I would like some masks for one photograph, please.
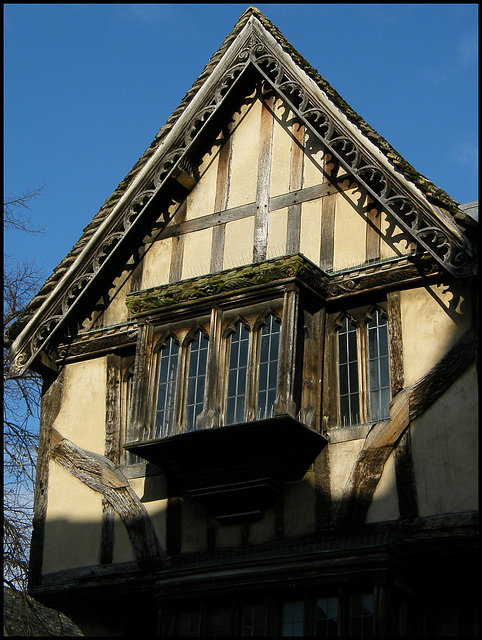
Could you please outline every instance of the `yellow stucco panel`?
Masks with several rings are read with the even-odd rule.
[[[215,146],[212,152],[207,153],[203,158],[202,164],[200,168],[200,179],[187,197],[187,202],[186,219],[188,220],[211,214],[214,210],[216,191],[217,174],[219,155],[217,146]]]
[[[366,222],[364,218],[357,210],[357,202],[360,196],[359,191],[353,189],[337,194],[335,209],[334,254],[334,263],[333,270],[339,270],[348,267],[363,264],[366,258]]]
[[[164,284],[169,282],[169,276],[171,260],[172,244],[173,238],[165,238],[150,244],[147,248],[144,258],[141,289],[146,289]]]
[[[389,457],[384,466],[383,471],[377,486],[373,495],[372,501],[367,513],[366,522],[376,522],[399,519],[400,514],[398,500],[398,494],[396,484],[394,457],[393,452]]]
[[[411,424],[411,434],[412,453],[420,516],[469,511],[478,509],[478,407],[477,378],[475,364],[465,371],[440,398]]]
[[[254,216],[230,222],[226,224],[223,263],[223,268],[225,269],[252,263],[253,256],[254,226]]]
[[[464,312],[464,306],[469,307],[469,301],[464,305],[462,300],[468,296],[463,284],[453,283],[449,286],[441,285],[434,285],[400,292],[405,386],[411,386],[432,368],[433,368],[469,327],[471,323],[470,315]]]
[[[236,126],[232,138],[230,185],[228,204],[228,209],[253,202],[256,198],[259,142],[260,134],[261,108],[261,102],[257,100],[246,109]]]
[[[287,254],[286,253],[287,233],[287,219],[288,211],[285,207],[284,209],[276,210],[269,213],[268,226],[267,258],[270,258]]]
[[[212,241],[212,228],[202,229],[185,235],[184,242],[184,248],[182,272],[182,279],[189,278],[209,273],[210,271]]]
[[[102,529],[102,498],[101,494],[92,490],[71,474],[52,460],[49,464],[49,490],[45,529],[45,537],[42,570],[44,574],[56,571],[99,564],[100,560],[101,535]]]
[[[64,437],[70,440],[79,447],[103,455],[105,450],[105,431],[106,409],[105,401],[106,387],[106,368],[105,357],[67,364],[65,369],[61,408],[52,426]]]
[[[318,199],[303,203],[301,211],[300,249],[300,252],[313,262],[318,265],[320,264],[321,230],[322,204],[322,199]]]
[[[270,197],[272,197],[286,193],[290,190],[290,163],[292,138],[290,128],[286,123],[284,102],[280,100],[276,100],[274,107],[273,144],[272,146],[273,152],[272,157],[270,183]]]

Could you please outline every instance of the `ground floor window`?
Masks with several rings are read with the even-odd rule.
[[[173,612],[167,635],[186,637],[210,636],[215,637],[257,637],[262,636],[307,637],[372,637],[375,633],[375,614],[373,589],[353,591],[345,588],[335,588],[330,594],[315,589],[297,590],[296,594],[271,593],[265,598],[260,596],[255,602],[236,597],[229,601],[203,601],[196,605],[192,603]]]

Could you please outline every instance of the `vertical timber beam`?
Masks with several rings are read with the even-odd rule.
[[[153,326],[147,321],[139,325],[133,381],[132,398],[130,409],[127,440],[132,441],[143,439],[149,439],[150,435],[150,422],[149,418],[152,405],[152,392],[155,382],[153,379],[151,361],[153,346]]]
[[[231,137],[228,137],[221,149],[219,154],[214,211],[216,213],[226,210],[227,206],[229,191],[229,175],[231,155]],[[212,273],[223,270],[223,265],[226,223],[222,223],[214,226],[213,231],[211,261],[210,267]]]
[[[289,192],[297,191],[302,188],[303,176],[303,167],[304,151],[303,149],[304,127],[301,123],[295,122],[293,126],[293,132],[294,138],[291,143],[290,181]],[[290,254],[300,251],[301,213],[301,202],[288,206],[287,240],[286,253]]]
[[[278,376],[278,390],[275,405],[275,415],[287,414],[297,418],[297,406],[295,394],[295,388],[297,373],[298,342],[299,320],[299,292],[295,286],[291,285],[286,288],[284,296],[279,349]]]
[[[255,221],[254,226],[254,237],[253,262],[259,262],[266,259],[267,251],[268,229],[269,195],[273,124],[272,113],[274,97],[271,97],[266,100],[266,104],[262,103],[258,165]]]

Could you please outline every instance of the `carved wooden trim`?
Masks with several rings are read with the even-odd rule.
[[[87,452],[61,436],[56,430],[52,429],[52,447],[49,453],[52,459],[94,491],[101,493],[110,506],[121,518],[124,524],[137,559],[161,555],[163,552],[148,513],[135,492],[130,486],[127,478],[108,461],[105,457]]]

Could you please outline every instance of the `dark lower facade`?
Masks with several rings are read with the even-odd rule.
[[[280,541],[261,546],[146,559],[133,563],[99,566],[47,576],[30,592],[39,600],[66,613],[88,635],[128,636],[138,634],[162,637],[304,636],[327,637],[478,636],[478,551],[475,514],[467,514],[456,526],[450,516],[353,528],[342,531],[328,531],[304,538]]]

